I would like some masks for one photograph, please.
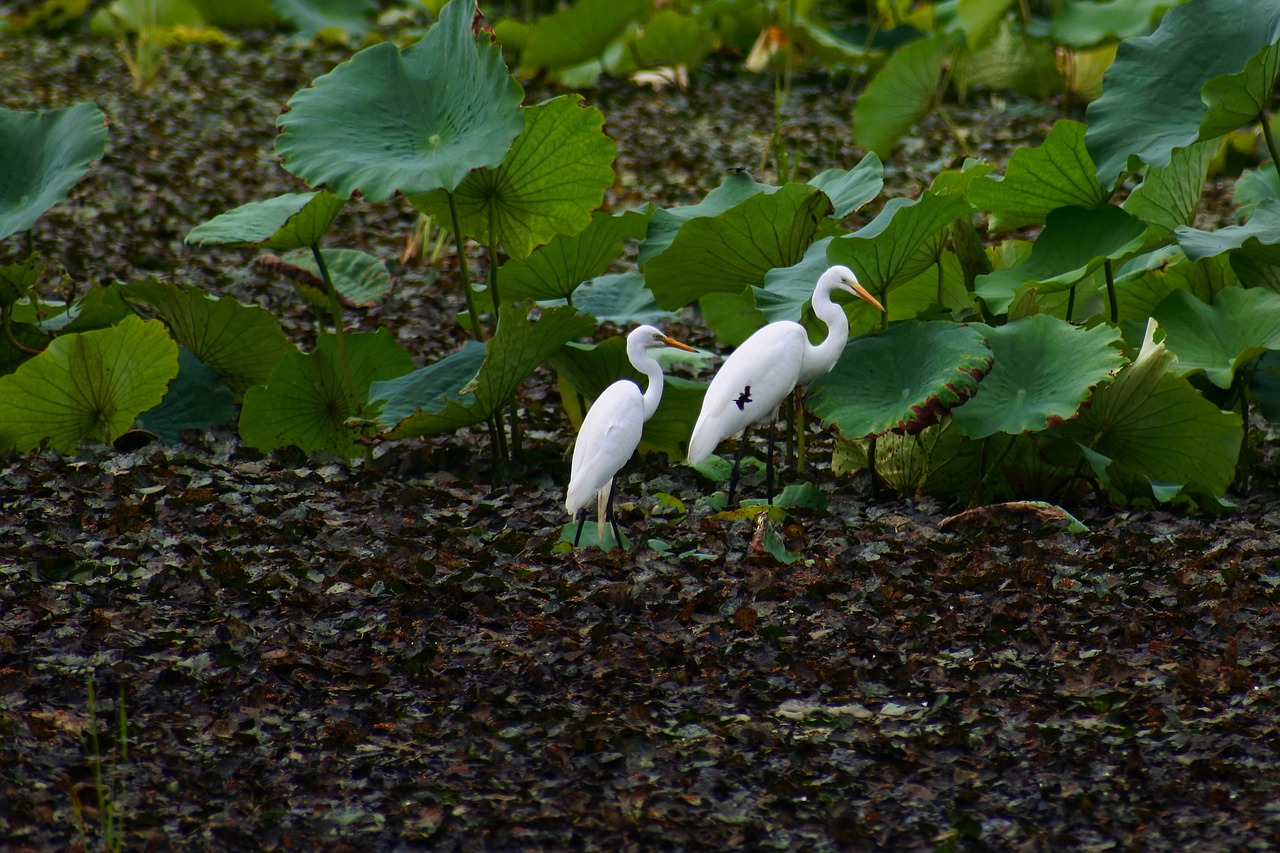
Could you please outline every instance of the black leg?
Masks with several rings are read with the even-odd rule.
[[[573,544],[575,549],[578,547],[585,520],[585,510],[580,509],[577,514],[578,524]]]
[[[744,429],[735,458],[731,473],[727,496],[727,506],[732,508],[734,501],[734,497],[739,474],[739,468],[747,446],[750,426]]]
[[[616,480],[611,480],[608,500],[607,505],[607,518],[610,524],[614,537],[616,543],[619,549],[623,549],[622,542],[616,522],[614,510],[614,494],[616,486]]]
[[[770,420],[770,425],[767,449],[766,482],[766,487],[767,503],[772,505],[773,501],[774,475],[774,450],[776,435],[777,417]]]

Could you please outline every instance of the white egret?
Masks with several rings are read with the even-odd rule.
[[[696,464],[709,457],[723,440],[739,432],[743,434],[731,475],[728,497],[731,504],[750,425],[769,417],[771,427],[767,468],[767,490],[772,501],[772,424],[781,403],[796,387],[832,370],[847,343],[849,328],[845,311],[830,298],[836,289],[856,295],[884,312],[882,304],[862,286],[849,267],[838,265],[829,268],[818,279],[811,300],[815,315],[828,326],[827,337],[818,345],[811,344],[805,327],[794,321],[773,322],[756,331],[728,357],[710,383],[689,443],[687,457],[690,464]]]
[[[641,440],[644,424],[652,417],[660,402],[664,385],[662,368],[647,351],[667,346],[695,353],[694,348],[667,336],[654,326],[640,325],[627,336],[627,353],[631,364],[648,377],[648,387],[643,393],[635,382],[625,379],[613,383],[599,395],[585,416],[574,447],[566,508],[571,517],[577,517],[594,496],[597,501],[599,539],[603,540],[606,519],[611,523],[618,546],[622,544],[613,515],[613,483],[615,475],[630,458]],[[585,515],[579,520],[574,546],[578,546]]]

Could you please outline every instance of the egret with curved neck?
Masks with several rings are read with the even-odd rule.
[[[834,291],[841,290],[859,297],[884,312],[882,304],[862,286],[848,266],[829,267],[818,279],[811,300],[814,314],[827,325],[827,337],[817,345],[811,344],[805,327],[794,321],[779,321],[768,324],[754,333],[728,357],[710,383],[690,439],[687,457],[690,464],[696,464],[708,458],[723,440],[739,432],[743,433],[730,481],[728,499],[732,503],[741,459],[750,426],[768,418],[771,425],[767,474],[769,498],[772,502],[772,424],[781,403],[796,387],[830,371],[838,360],[848,340],[849,326],[844,310],[831,300]]]
[[[694,348],[667,336],[653,326],[643,325],[634,329],[627,337],[627,352],[630,363],[648,378],[648,385],[643,393],[635,382],[625,379],[613,383],[599,395],[585,416],[574,447],[570,479],[565,506],[571,517],[578,517],[594,496],[597,503],[598,540],[603,541],[606,520],[611,524],[615,541],[622,547],[612,507],[615,475],[631,457],[641,440],[644,425],[657,410],[663,393],[664,378],[661,366],[648,352],[654,348],[671,347],[692,352]],[[585,514],[579,520],[574,545],[579,545]]]

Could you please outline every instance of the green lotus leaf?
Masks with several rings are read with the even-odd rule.
[[[128,300],[144,302],[155,309],[169,326],[174,338],[200,360],[214,369],[221,380],[239,400],[250,387],[265,384],[282,359],[297,349],[285,338],[277,319],[260,307],[243,305],[229,298],[215,299],[196,289],[152,279],[127,285],[122,288]]]
[[[265,383],[247,390],[238,428],[245,442],[263,451],[291,445],[308,452],[327,451],[352,460],[365,451],[357,441],[359,431],[348,424],[349,419],[367,418],[370,414],[366,405],[371,384],[401,376],[413,369],[413,359],[397,343],[387,328],[343,336],[351,380],[346,377],[336,335],[328,334],[318,338],[315,352],[305,353],[294,351],[284,357]]]
[[[1107,41],[1117,41],[1142,35],[1150,32],[1155,21],[1172,5],[1171,0],[1069,0],[1057,10],[1050,23],[1050,32],[1055,42],[1066,46],[1080,48],[1092,46]]]
[[[570,7],[535,21],[527,36],[519,70],[522,76],[533,77],[541,69],[557,70],[581,64],[599,58],[611,43],[620,37],[635,23],[649,18],[651,0],[579,0]]]
[[[185,239],[187,244],[249,246],[280,251],[304,248],[319,244],[325,233],[345,203],[343,199],[321,189],[317,192],[284,194],[268,200],[249,203],[221,214],[191,230]]]
[[[879,195],[884,183],[882,161],[873,153],[868,153],[852,170],[829,169],[812,178],[808,183],[822,190],[830,200],[833,208],[830,218],[842,220]]]
[[[176,443],[181,440],[181,433],[186,430],[206,431],[213,426],[234,423],[236,416],[235,400],[229,389],[221,383],[213,369],[201,362],[185,348],[179,347],[178,373],[160,404],[140,414],[137,419],[138,426],[156,435],[165,442]]]
[[[969,200],[976,208],[991,213],[991,231],[1000,231],[1044,222],[1049,213],[1058,208],[1072,206],[1090,209],[1105,203],[1107,195],[1097,178],[1094,166],[1085,147],[1085,125],[1071,120],[1058,120],[1040,147],[1016,149],[1010,158],[1004,178],[988,176],[973,181],[969,189]]]
[[[94,103],[82,103],[71,107],[43,112],[28,112],[0,109],[0,239],[31,228],[40,216],[67,197],[72,187],[85,175],[93,161],[104,156],[107,136],[106,116]]]
[[[1245,289],[1236,287],[1224,290],[1217,294],[1210,306],[1185,291],[1174,291],[1157,307],[1153,315],[1166,332],[1165,346],[1178,357],[1178,369],[1185,374],[1201,370],[1213,384],[1221,388],[1230,388],[1238,370],[1268,350],[1280,350],[1280,294],[1260,289]]]
[[[1214,139],[1256,121],[1270,102],[1270,96],[1280,75],[1280,44],[1276,43],[1280,35],[1272,22],[1271,42],[1249,58],[1242,71],[1213,78],[1206,82],[1201,94],[1207,108],[1200,127],[1200,139]]]
[[[970,215],[969,203],[960,195],[940,195],[926,191],[917,199],[892,198],[873,221],[855,233],[833,239],[828,246],[826,255],[829,262],[843,264],[853,269],[862,285],[884,302],[887,292],[920,274],[935,263],[948,227],[954,220]]]
[[[485,360],[487,349],[486,344],[471,339],[460,349],[440,360],[386,383],[376,383],[370,387],[370,403],[380,406],[380,416],[386,423],[399,420],[418,411],[428,414],[438,414],[452,398],[469,403],[475,400],[474,381]]]
[[[70,454],[81,441],[112,442],[132,426],[137,415],[159,403],[178,369],[178,348],[161,322],[129,316],[112,328],[59,336],[45,350],[0,379],[0,398],[6,402],[0,409],[0,446],[23,452],[42,445]]]
[[[449,431],[485,421],[501,407],[533,371],[566,343],[591,333],[596,326],[595,321],[570,307],[545,308],[536,322],[528,320],[529,306],[523,303],[509,303],[500,308],[496,333],[486,344],[485,358],[474,378],[440,404],[440,384],[433,373],[424,382],[424,368],[391,381],[379,383],[372,390],[370,398],[385,400],[378,419],[389,426],[386,438],[401,438]]]
[[[1150,267],[1117,281],[1120,321],[1144,321],[1153,314],[1157,306],[1171,293],[1181,290],[1186,291],[1205,302],[1211,302],[1216,294],[1237,282],[1227,255],[1214,256],[1192,262],[1175,247],[1166,247],[1164,251],[1154,254]]]
[[[737,206],[748,198],[757,194],[776,192],[776,187],[755,181],[743,171],[730,171],[720,185],[709,192],[699,204],[670,208],[656,208],[650,221],[647,234],[639,249],[638,262],[642,267],[652,258],[669,248],[683,225],[693,219],[715,217]]]
[[[1005,313],[1019,290],[1032,282],[1042,292],[1066,291],[1084,279],[1108,260],[1119,263],[1138,254],[1147,247],[1147,226],[1127,212],[1108,204],[1092,210],[1075,207],[1061,208],[1052,212],[1047,218],[1045,228],[1033,245],[1031,255],[1025,263],[977,277],[976,290],[994,313]]]
[[[570,297],[582,282],[602,275],[613,261],[622,255],[625,241],[639,239],[644,236],[652,211],[651,207],[642,212],[627,211],[617,215],[597,212],[584,230],[577,234],[556,236],[523,260],[510,260],[500,268],[498,275],[502,299],[514,301],[529,298],[545,300]]]
[[[1106,73],[1102,96],[1088,106],[1086,142],[1102,185],[1112,187],[1133,156],[1150,166],[1167,166],[1173,151],[1222,132],[1218,116],[1237,99],[1227,93],[1270,92],[1276,78],[1265,80],[1265,69],[1258,65],[1253,79],[1222,80],[1205,92],[1206,85],[1217,78],[1239,75],[1256,55],[1280,40],[1280,3],[1275,0],[1219,0],[1176,5],[1166,13],[1154,34],[1121,41],[1115,61]],[[1261,113],[1261,103],[1249,115],[1249,120]]]
[[[350,305],[375,306],[391,292],[393,284],[392,276],[384,261],[359,250],[345,249],[321,249],[321,253],[335,290],[343,301]],[[321,273],[313,251],[297,250],[284,255],[279,259],[289,266],[307,272],[307,277],[295,279],[295,284],[308,300],[318,308],[328,310],[329,304]]]
[[[910,496],[926,494],[971,497],[981,475],[981,444],[961,436],[949,417],[941,422],[914,433],[886,433],[875,439],[875,473],[878,480],[896,492]],[[850,473],[868,468],[870,441],[838,437],[832,465],[835,473]]]
[[[270,0],[273,10],[294,26],[301,37],[307,37],[324,30],[337,29],[358,38],[364,37],[373,27],[372,18],[378,10],[378,4],[373,0]]]
[[[940,84],[944,63],[952,48],[952,39],[942,36],[931,36],[908,43],[895,50],[858,99],[853,114],[853,135],[857,144],[865,150],[875,152],[882,160],[889,157],[902,135],[933,109]]]
[[[499,47],[484,38],[478,44],[471,28],[475,7],[471,0],[450,0],[424,38],[402,51],[387,41],[361,51],[291,97],[288,110],[278,120],[276,147],[285,168],[313,187],[324,186],[343,199],[358,191],[371,201],[386,201],[399,192],[409,195],[454,190],[474,169],[499,166],[524,122],[519,106],[524,94],[519,84],[506,70]]]
[[[1123,209],[1147,223],[1170,230],[1189,225],[1195,216],[1210,163],[1218,147],[1216,141],[1205,141],[1171,152],[1169,165],[1149,169],[1143,181],[1124,202]]]
[[[1074,416],[1096,386],[1110,380],[1126,361],[1116,346],[1120,337],[1117,328],[1102,324],[1087,329],[1044,314],[1014,320],[1001,327],[975,326],[984,335],[994,358],[993,366],[983,379],[975,395],[950,412],[959,433],[978,440],[998,432],[1014,435],[1042,430]]]
[[[1250,247],[1280,245],[1280,201],[1267,199],[1259,203],[1253,215],[1245,225],[1229,226],[1212,231],[1206,231],[1184,226],[1174,229],[1174,236],[1188,258],[1196,260]]]
[[[918,432],[973,395],[992,364],[992,354],[979,329],[952,323],[908,321],[894,326],[882,335],[850,341],[832,372],[810,382],[812,410],[828,423],[835,424],[843,435],[855,438],[882,434],[889,431]]]
[[[590,315],[599,321],[612,323],[621,327],[639,324],[659,324],[672,319],[675,315],[658,307],[642,276],[636,272],[626,272],[618,274],[599,276],[581,287],[574,295],[574,304],[580,312]]]
[[[683,66],[687,68],[698,68],[715,45],[715,35],[706,25],[704,21],[695,16],[683,14],[675,9],[667,8],[657,12],[644,23],[642,33],[631,45],[631,53],[640,67],[646,68]]]
[[[957,4],[956,18],[955,23],[964,34],[966,44],[972,48],[982,43],[1016,0],[969,0],[966,2]]]
[[[1269,163],[1262,167],[1244,171],[1235,182],[1232,197],[1239,216],[1246,220],[1252,217],[1258,207],[1266,201],[1280,201],[1280,176],[1273,164]]]
[[[1179,494],[1220,496],[1234,479],[1235,466],[1243,434],[1239,414],[1223,411],[1199,394],[1185,378],[1172,371],[1176,358],[1153,339],[1155,323],[1151,321],[1140,355],[1110,383],[1097,390],[1089,407],[1082,409],[1078,417],[1055,428],[1062,436],[1075,441],[1102,484],[1123,498],[1167,498]]]
[[[586,105],[580,95],[564,95],[523,110],[525,128],[512,144],[507,158],[496,168],[474,170],[453,194],[463,233],[483,243],[498,239],[511,257],[524,261],[536,247],[559,235],[574,235],[584,230],[615,178],[612,164],[616,156],[616,144],[603,132],[604,116],[596,107]],[[414,205],[444,227],[453,228],[449,194],[445,190],[409,198]]]
[[[682,225],[668,249],[647,261],[642,268],[658,305],[670,311],[697,300],[710,293],[740,293],[746,286],[762,284],[771,268],[792,266],[802,258],[829,206],[828,198],[815,187],[805,184],[788,184],[772,192],[755,193],[728,210],[715,216],[691,218]]]
[[[15,305],[14,313],[15,319],[23,319],[33,324],[44,333],[65,333],[91,331],[117,325],[124,317],[137,313],[123,298],[122,288],[114,285],[106,286],[96,283],[79,299],[67,306],[66,310],[51,314],[52,304],[42,300],[38,306],[30,303]]]
[[[19,300],[26,299],[40,279],[44,266],[34,255],[25,261],[17,263],[0,265],[0,311],[8,312]]]

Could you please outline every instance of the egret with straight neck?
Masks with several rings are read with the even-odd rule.
[[[585,416],[574,447],[570,479],[565,507],[572,518],[579,518],[573,546],[580,542],[585,515],[578,516],[595,496],[597,504],[598,541],[603,541],[606,521],[611,525],[615,541],[622,547],[613,509],[614,477],[631,457],[641,440],[644,425],[657,410],[662,396],[664,381],[662,368],[648,351],[666,346],[694,353],[694,348],[668,336],[653,326],[643,325],[634,329],[627,337],[627,352],[630,363],[649,378],[646,390],[642,393],[638,385],[629,379],[615,381],[599,395]]]
[[[794,321],[775,321],[756,331],[728,357],[710,383],[690,439],[687,457],[690,464],[696,464],[708,458],[722,441],[739,432],[743,433],[730,478],[728,501],[732,504],[743,452],[751,425],[769,418],[770,428],[766,474],[768,498],[772,503],[773,469],[773,424],[780,404],[795,388],[831,370],[844,350],[850,330],[844,310],[831,299],[834,291],[841,290],[861,298],[882,312],[883,305],[859,283],[854,273],[846,266],[836,265],[826,270],[818,279],[811,300],[814,314],[827,325],[827,337],[817,345],[810,343],[806,328]]]

